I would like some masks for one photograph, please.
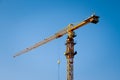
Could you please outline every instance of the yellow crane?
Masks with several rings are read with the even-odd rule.
[[[27,48],[15,54],[13,57],[15,57],[28,52],[29,51],[30,51],[44,44],[53,40],[61,37],[66,34],[68,34],[68,36],[66,42],[66,50],[65,54],[67,61],[67,80],[73,80],[73,63],[74,55],[78,52],[74,52],[74,45],[75,45],[74,41],[74,37],[76,36],[74,32],[74,30],[75,30],[89,23],[94,23],[94,24],[98,23],[99,16],[93,15],[91,15],[91,16],[78,24],[74,26],[73,24],[69,24],[68,27],[54,34],[54,35],[47,38],[42,41],[39,42],[35,44],[34,45]]]

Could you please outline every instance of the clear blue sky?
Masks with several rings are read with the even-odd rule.
[[[100,22],[97,24],[89,24],[77,30],[76,31],[77,36],[75,39],[78,45],[75,45],[75,49],[78,53],[74,59],[74,80],[120,80],[120,25],[119,21],[120,17],[120,7],[119,9],[120,1],[118,0],[0,0],[0,56],[0,80],[58,80],[58,68],[57,59],[60,57],[61,62],[59,70],[60,70],[60,80],[66,80],[66,60],[64,54],[65,50],[65,46],[64,44],[66,40],[66,35],[59,39],[55,40],[36,49],[32,51],[18,57],[14,59],[12,56],[17,52],[23,49],[32,45],[37,42],[42,40],[47,37],[66,27],[70,23],[76,23],[80,22],[88,17],[95,12],[100,18]]]

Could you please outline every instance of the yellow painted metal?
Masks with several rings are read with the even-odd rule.
[[[58,38],[59,38],[68,33],[69,35],[70,33],[69,32],[73,31],[83,26],[84,25],[88,24],[89,23],[95,23],[95,25],[98,21],[98,19],[99,17],[95,15],[92,15],[92,16],[87,19],[86,19],[77,25],[69,28],[66,28],[54,34],[54,35],[47,38],[42,41],[39,42],[35,44],[34,45],[24,49],[24,50],[21,51],[15,54],[13,57],[15,57],[28,52],[29,51],[30,51],[44,44],[46,44],[46,43]]]

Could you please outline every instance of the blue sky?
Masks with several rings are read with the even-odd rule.
[[[12,56],[17,52],[38,42],[62,29],[71,23],[76,23],[80,22],[88,17],[95,12],[99,17],[100,15],[100,20],[98,24],[89,24],[75,31],[77,35],[75,39],[76,42],[75,49],[78,53],[74,59],[74,80],[120,80],[120,26],[119,22],[120,16],[119,17],[120,11],[119,7],[120,3],[119,0],[110,1],[108,0],[53,0],[0,0],[0,42],[0,80],[58,80],[58,68],[57,59],[60,57],[61,64],[59,66],[60,73],[59,74],[60,80],[66,80],[66,60],[64,54],[65,50],[65,46],[64,44],[66,40],[66,35],[59,39],[53,41],[25,54],[18,57],[14,59]]]

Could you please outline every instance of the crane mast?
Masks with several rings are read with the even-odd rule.
[[[99,19],[98,21],[99,16],[93,15],[91,15],[91,16],[80,23],[74,26],[73,24],[69,24],[68,27],[69,28],[66,28],[54,34],[54,35],[47,38],[42,41],[39,42],[30,47],[27,48],[15,54],[13,57],[15,57],[28,52],[29,51],[30,51],[44,44],[53,40],[61,37],[66,34],[68,34],[68,36],[66,42],[66,50],[65,54],[67,62],[67,80],[74,80],[73,77],[74,77],[73,74],[73,68],[74,58],[74,54],[75,56],[77,52],[74,52],[74,45],[75,45],[74,41],[74,37],[76,36],[74,32],[74,30],[75,30],[89,23],[94,23],[94,24],[98,23]]]
[[[74,43],[74,37],[76,36],[74,32],[72,31],[71,30],[68,34],[68,36],[66,42],[66,50],[65,54],[67,62],[67,80],[73,80],[73,66],[74,58],[74,54],[75,56],[77,52],[74,52],[74,45],[77,43]],[[71,23],[70,26],[73,26]]]

